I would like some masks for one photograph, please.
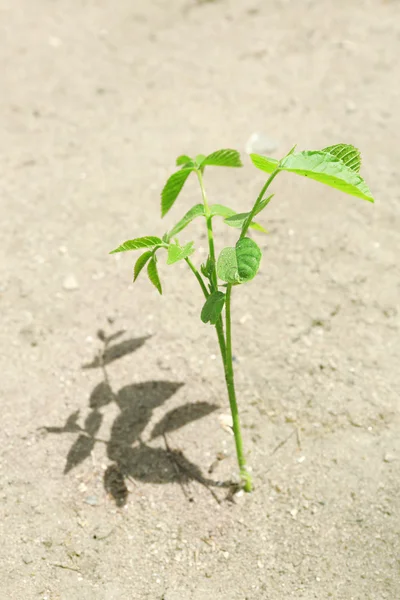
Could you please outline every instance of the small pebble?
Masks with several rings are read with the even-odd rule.
[[[63,289],[67,291],[73,291],[78,289],[79,285],[77,280],[74,275],[71,274],[66,277],[63,282]]]
[[[264,134],[260,132],[254,132],[247,141],[246,146],[246,153],[249,154],[253,153],[260,154],[269,154],[273,152],[277,149],[278,145],[275,140],[268,137]]]
[[[346,102],[346,112],[351,113],[355,112],[357,109],[357,107],[355,103],[350,100]]]
[[[98,500],[97,496],[88,496],[85,500],[86,503],[92,506],[94,506],[98,505]]]
[[[390,453],[386,453],[383,458],[384,462],[389,463],[394,462],[396,459],[395,455],[394,455]]]

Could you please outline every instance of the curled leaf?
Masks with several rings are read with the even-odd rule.
[[[258,271],[262,255],[260,248],[254,241],[246,237],[239,240],[234,248],[228,247],[222,250],[217,261],[217,273],[219,278],[227,283],[236,284],[244,283],[254,278]]]
[[[330,146],[323,149],[323,152],[326,152],[334,156],[345,164],[354,171],[358,173],[361,167],[361,154],[359,150],[353,146],[348,144],[339,144]]]

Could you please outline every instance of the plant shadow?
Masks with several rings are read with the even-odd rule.
[[[179,484],[188,500],[193,500],[185,487],[192,481],[196,481],[207,487],[218,502],[220,502],[212,487],[231,487],[231,483],[215,481],[203,476],[201,469],[187,458],[181,450],[171,449],[168,443],[167,434],[178,429],[191,422],[204,417],[216,410],[219,406],[205,402],[188,403],[166,412],[153,428],[148,441],[144,441],[142,436],[153,415],[153,411],[164,404],[183,386],[183,382],[169,381],[149,381],[125,386],[116,392],[111,387],[107,369],[112,362],[136,351],[146,343],[147,337],[134,338],[116,342],[125,334],[123,330],[108,336],[101,329],[97,335],[103,343],[103,349],[90,364],[83,365],[83,369],[100,369],[102,373],[102,381],[95,386],[89,397],[89,411],[84,420],[83,426],[79,424],[80,410],[73,412],[62,427],[52,426],[42,427],[46,432],[54,434],[76,433],[77,436],[67,454],[64,474],[68,473],[91,456],[96,444],[104,444],[110,464],[105,471],[103,481],[105,490],[112,496],[118,506],[123,506],[128,498],[127,478],[145,483],[162,484],[174,482]],[[109,439],[104,440],[97,437],[103,421],[106,407],[114,403],[119,407],[119,413],[112,424]],[[162,440],[163,446],[153,446],[154,440]]]

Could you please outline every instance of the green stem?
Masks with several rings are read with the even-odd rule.
[[[264,194],[276,176],[279,172],[279,167],[272,172],[272,173],[263,187],[255,203],[246,220],[243,225],[239,240],[240,239],[243,239],[245,236],[252,221],[254,217],[257,213],[257,209],[259,204],[263,198]]]
[[[204,282],[199,272],[189,258],[186,258],[185,260],[197,279],[200,285],[204,295],[206,299],[208,298],[209,294],[206,287]]]
[[[250,474],[247,470],[244,456],[239,417],[235,391],[233,366],[232,355],[231,330],[231,316],[230,307],[232,286],[228,284],[226,295],[226,337],[225,339],[222,317],[220,317],[215,325],[222,359],[227,389],[232,417],[237,457],[244,490],[248,492],[252,491],[252,482]],[[198,178],[202,194],[207,226],[210,259],[212,264],[211,281],[212,291],[218,291],[218,282],[216,268],[215,250],[211,215],[205,190],[201,171],[197,171]],[[268,186],[264,186],[263,194]]]
[[[212,291],[218,291],[218,282],[216,268],[216,262],[214,240],[212,224],[212,218],[204,185],[202,172],[198,169],[197,174],[202,195],[206,219],[207,230],[209,250],[210,259],[212,267],[211,280]],[[224,368],[225,370],[225,363],[226,345],[222,317],[220,317],[215,325]]]
[[[239,416],[235,390],[232,351],[231,320],[231,295],[232,285],[228,283],[226,294],[226,342],[225,367],[225,375],[230,405],[233,423],[233,429],[236,447],[237,457],[244,489],[247,493],[252,490],[252,481],[250,473],[247,471],[243,448]]]
[[[201,190],[203,201],[206,220],[208,240],[210,258],[212,266],[211,280],[212,286],[212,291],[218,291],[218,286],[216,270],[216,262],[214,240],[212,224],[212,218],[206,194],[203,181],[203,177],[201,171],[197,170],[197,174],[199,183]]]

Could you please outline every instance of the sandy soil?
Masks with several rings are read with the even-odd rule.
[[[168,600],[241,599],[396,600],[400,598],[399,223],[400,2],[372,0],[234,1],[156,0],[0,0],[0,83],[1,231],[0,280],[1,336],[0,597],[5,600]],[[363,150],[363,172],[378,201],[374,206],[296,177],[284,176],[273,185],[276,196],[264,218],[271,235],[256,238],[265,250],[260,278],[234,294],[235,357],[245,441],[257,488],[253,494],[233,496],[215,482],[230,480],[236,471],[232,437],[220,424],[228,408],[213,331],[198,320],[202,298],[189,272],[160,265],[166,295],[161,298],[146,280],[131,286],[133,255],[109,256],[107,252],[125,239],[142,234],[162,234],[199,196],[193,182],[163,223],[159,218],[159,193],[179,153],[209,152],[224,146],[242,150],[247,168],[235,172],[216,169],[206,175],[210,198],[243,209],[249,207],[264,180],[244,154],[247,138],[258,130],[277,142],[276,157],[298,142],[299,148],[318,148],[345,140]],[[198,241],[197,263],[203,260],[206,242],[195,224],[187,234]],[[234,239],[234,233],[219,228],[219,248]],[[161,434],[168,423],[167,447]]]

